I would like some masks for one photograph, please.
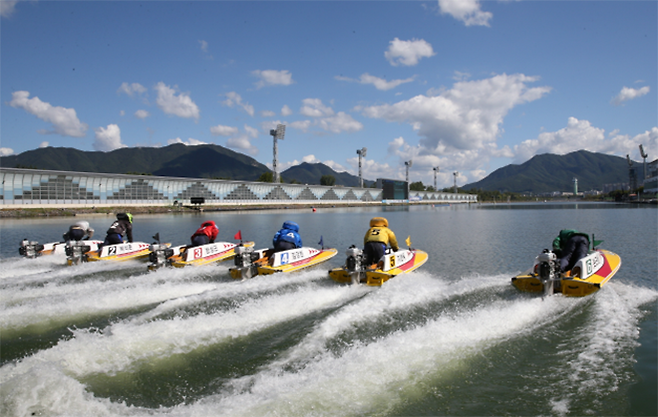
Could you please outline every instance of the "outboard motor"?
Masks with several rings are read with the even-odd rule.
[[[346,251],[346,255],[347,257],[345,266],[352,279],[352,283],[360,283],[364,271],[363,264],[363,251],[352,244]]]
[[[544,287],[544,294],[547,295],[553,294],[555,289],[554,286],[557,281],[559,287],[559,267],[556,256],[552,251],[545,249],[537,258],[538,263],[537,268],[537,274]]]
[[[152,270],[169,264],[169,260],[174,254],[174,250],[166,244],[154,243],[150,245],[149,262],[148,269]]]
[[[76,265],[88,261],[87,253],[91,250],[90,246],[81,241],[69,241],[66,245],[65,250],[68,265]]]
[[[45,246],[35,241],[31,241],[24,239],[20,244],[19,250],[19,254],[28,258],[35,258],[41,255],[41,250],[42,252]]]
[[[234,263],[236,268],[240,270],[243,278],[250,278],[258,274],[257,267],[254,262],[260,258],[260,254],[254,251],[254,248],[250,246],[248,247],[241,245],[237,245],[234,250],[236,254],[234,258]]]

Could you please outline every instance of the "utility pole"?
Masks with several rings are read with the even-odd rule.
[[[409,180],[409,168],[412,166],[413,162],[412,160],[408,160],[410,161],[405,161],[406,169],[406,174],[407,192],[407,199],[409,196],[410,185]]]
[[[270,130],[270,133],[273,137],[273,183],[279,183],[280,179],[278,169],[278,151],[277,140],[283,140],[285,133],[285,125],[281,124],[278,124],[276,129]]]
[[[366,149],[365,147],[361,149],[356,151],[358,155],[358,164],[359,178],[360,188],[363,188],[362,166],[362,158],[365,158],[367,151],[367,147]]]

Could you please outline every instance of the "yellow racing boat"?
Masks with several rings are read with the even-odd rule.
[[[124,261],[148,258],[151,244],[143,242],[129,242],[117,244],[107,245],[102,246],[100,250],[93,251],[89,251],[84,254],[83,261],[95,262],[96,261]]]
[[[560,273],[556,255],[548,249],[536,257],[533,267],[527,271],[511,279],[511,284],[521,291],[539,293],[546,295],[560,293],[566,296],[577,297],[587,296],[597,291],[613,277],[622,265],[620,256],[607,250],[599,249],[594,249],[576,263],[573,269],[564,273]]]
[[[367,266],[362,264],[363,256],[363,251],[353,245],[346,252],[347,258],[344,266],[330,270],[328,275],[335,281],[341,283],[361,283],[371,286],[381,286],[383,283],[396,276],[412,272],[424,264],[428,259],[428,254],[422,250],[414,249],[401,249],[395,252],[390,249],[387,250],[383,258],[375,266]]]

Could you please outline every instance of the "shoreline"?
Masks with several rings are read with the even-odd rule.
[[[332,203],[308,204],[242,204],[220,205],[206,205],[202,206],[180,205],[176,206],[168,205],[164,206],[156,205],[132,205],[68,207],[63,208],[59,207],[2,208],[0,208],[0,218],[33,218],[56,217],[74,217],[79,215],[92,216],[100,216],[123,212],[129,212],[133,214],[178,214],[200,212],[243,211],[289,209],[304,209],[350,207],[397,206],[409,205],[409,203],[383,203],[378,201],[369,203],[354,203],[338,204]],[[426,203],[414,203],[426,205],[434,203]]]

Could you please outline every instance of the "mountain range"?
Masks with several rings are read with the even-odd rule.
[[[213,144],[190,146],[174,144],[164,147],[123,148],[108,152],[91,152],[68,148],[47,147],[24,152],[20,154],[0,157],[0,166],[66,171],[143,174],[161,176],[200,178],[209,178],[256,181],[265,173],[271,172],[269,168],[250,157]],[[569,191],[573,189],[573,179],[577,177],[579,190],[602,189],[604,184],[628,182],[628,161],[624,158],[581,150],[564,155],[547,154],[537,155],[521,165],[509,165],[498,169],[482,180],[464,185],[461,189],[525,193],[542,193],[556,191]],[[337,185],[355,187],[359,186],[359,178],[346,172],[338,172],[321,163],[301,163],[282,172],[281,177],[286,182],[294,181],[305,184],[320,184],[322,176],[333,176]],[[373,180],[363,180],[366,187],[372,184]]]
[[[498,169],[480,181],[468,184],[462,187],[464,190],[478,189],[493,191],[539,194],[556,191],[571,191],[574,187],[574,178],[578,179],[578,187],[579,191],[590,190],[602,190],[605,184],[620,183],[627,183],[629,179],[629,168],[627,159],[620,157],[581,150],[564,155],[545,154],[537,155],[520,165],[511,164]],[[641,163],[634,163],[634,166],[641,166]]]
[[[0,157],[0,166],[5,167],[30,168],[63,171],[142,174],[173,177],[209,178],[256,181],[265,173],[271,172],[267,166],[246,155],[232,151],[221,146],[211,144],[192,146],[181,144],[174,144],[160,148],[123,148],[108,152],[89,152],[71,148],[46,147],[24,152],[17,155]],[[336,184],[351,187],[359,187],[359,178],[346,172],[337,172],[323,164],[302,163],[280,173],[285,182],[295,181],[306,184],[320,184],[321,177],[326,175],[333,176]],[[365,185],[371,185],[373,181],[364,180]]]

